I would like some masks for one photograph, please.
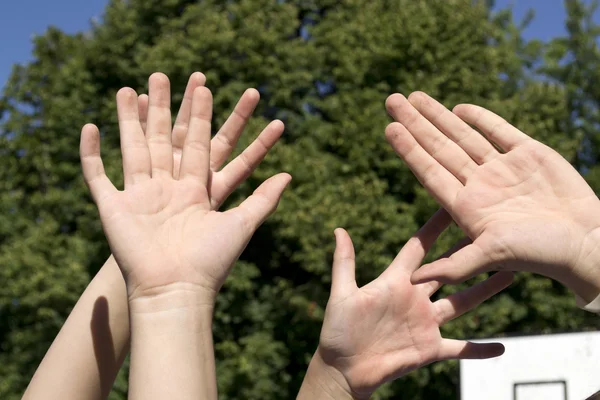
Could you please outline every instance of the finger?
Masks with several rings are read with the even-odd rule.
[[[485,359],[497,357],[505,353],[504,345],[500,343],[475,343],[466,341],[449,339],[442,339],[438,354],[437,360],[464,359]]]
[[[82,128],[80,144],[80,156],[84,179],[95,201],[98,205],[102,199],[118,191],[117,190],[106,175],[100,153],[100,137],[98,129],[94,124],[87,124]]]
[[[248,121],[259,101],[260,95],[256,89],[247,89],[242,96],[236,105],[233,111],[211,142],[211,170],[216,171],[222,166],[229,156],[236,145],[238,140],[247,124]]]
[[[431,263],[424,265],[413,273],[410,281],[414,284],[435,280],[447,284],[456,284],[461,283],[481,273],[493,270],[502,263],[492,260],[490,256],[492,249],[483,250],[476,239],[476,241],[455,252],[447,258],[439,259]]]
[[[188,130],[192,105],[193,95],[196,88],[204,85],[206,81],[205,75],[199,72],[195,72],[190,75],[178,113],[176,119],[171,136],[172,140],[173,152],[179,154],[182,152]],[[177,179],[177,175],[173,176]]]
[[[429,155],[439,162],[442,166],[456,177],[461,182],[465,184],[468,177],[474,172],[478,165],[460,147],[441,132],[414,107],[412,104],[419,103],[421,108],[428,108],[430,105],[426,96],[417,92],[410,95],[408,100],[401,94],[390,95],[386,102],[386,107],[388,111],[397,122],[401,123]]]
[[[503,271],[495,274],[491,277],[467,289],[448,296],[433,303],[437,314],[440,326],[458,317],[474,308],[507,287],[512,283],[514,276],[513,272]]]
[[[391,123],[386,129],[386,138],[399,156],[404,160],[420,182],[436,199],[441,206],[446,209],[452,210],[455,199],[460,190],[464,187],[461,182],[426,152],[406,129],[401,123]]]
[[[472,244],[472,240],[470,238],[466,237],[461,239],[454,245],[454,246],[445,252],[440,256],[437,259],[449,258],[451,256],[455,253],[467,246],[471,244]]]
[[[170,84],[167,76],[161,73],[153,73],[149,79],[149,97],[148,118],[146,132],[148,147],[150,151],[152,166],[152,178],[172,178],[173,164],[173,158],[171,140],[171,122],[170,99]]]
[[[499,146],[503,150],[507,152],[530,139],[527,135],[516,128],[501,117],[482,107],[468,104],[463,104],[455,107],[453,111],[459,118],[481,130],[487,137],[491,141]]]
[[[251,175],[256,168],[262,161],[268,152],[274,145],[281,136],[284,130],[284,123],[276,119],[270,123],[261,133],[241,154],[228,164],[219,172],[213,176],[211,191],[211,200],[213,209],[217,209],[236,188]],[[214,139],[211,143],[211,156],[214,148],[212,146]]]
[[[355,279],[355,253],[352,241],[349,235],[344,229],[339,228],[334,231],[336,242],[336,246],[333,259],[332,274],[332,281],[330,298],[343,298],[351,294],[358,289]]]
[[[438,281],[428,281],[430,282],[426,282],[418,284],[418,287],[422,285],[426,288],[426,292],[429,298],[430,297],[434,295],[443,285],[443,283]]]
[[[145,135],[146,131],[147,122],[148,108],[148,104],[149,100],[148,95],[144,94],[142,94],[138,96],[138,107],[139,121],[141,126],[144,133]]]
[[[227,211],[226,213],[236,215],[242,226],[242,230],[245,234],[249,238],[265,220],[271,214],[275,211],[285,188],[291,180],[291,176],[286,173],[280,173],[268,179],[264,182],[255,190],[253,194],[244,201],[237,207]]]
[[[468,245],[472,243],[471,239],[467,237],[460,240],[449,250],[442,254],[438,259],[446,258],[450,257],[450,256]],[[423,285],[427,285],[428,294],[430,298],[443,284],[443,283],[439,281],[432,281],[430,282],[423,283]]]
[[[435,241],[444,230],[449,226],[452,221],[451,217],[443,207],[437,211],[406,243],[395,258],[386,271],[401,270],[412,274],[420,265],[423,259]]]
[[[191,109],[191,115],[188,133],[185,139],[181,163],[180,180],[189,177],[199,180],[206,188],[208,184],[209,172],[210,146],[212,111],[212,94],[208,88],[202,86],[196,88],[193,94],[193,103]]]
[[[498,156],[499,152],[480,134],[463,121],[455,114],[434,99],[422,92],[415,92],[409,96],[409,100],[421,115],[428,119],[434,125],[444,134],[455,143],[462,148],[467,155],[478,164],[482,164]]]
[[[138,111],[138,97],[135,91],[130,88],[123,88],[118,91],[116,97],[118,118],[120,134],[121,151],[122,153],[125,188],[151,178],[151,159],[149,151],[140,122]]]

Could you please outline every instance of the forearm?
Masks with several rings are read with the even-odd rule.
[[[189,291],[180,293],[171,293],[161,294],[151,298],[140,299],[130,302],[130,320],[132,332],[131,360],[129,380],[129,399],[217,399],[216,377],[212,333],[213,300]]]
[[[114,380],[127,353],[129,345],[129,331],[128,308],[125,283],[118,266],[111,255],[80,298],[39,366],[24,395],[24,399],[75,399],[105,399],[111,390]]]
[[[340,381],[345,379],[339,372],[335,371],[322,360],[318,348],[310,363],[296,400],[327,400],[358,399],[358,397],[354,397],[350,394],[348,389],[344,388]]]

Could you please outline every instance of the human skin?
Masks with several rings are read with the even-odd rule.
[[[62,399],[66,398],[105,399],[111,389],[116,375],[129,349],[130,331],[127,293],[124,279],[115,259],[111,256],[96,275],[79,300],[38,368],[25,393],[24,398]],[[211,207],[217,210],[227,197],[258,165],[283,132],[282,122],[275,121],[268,125],[254,142],[243,153],[243,157],[239,157],[222,168],[244,129],[247,121],[259,100],[258,91],[249,88],[240,99],[234,111],[212,140],[210,158],[212,180],[210,185]],[[205,76],[197,71],[190,77],[178,115],[172,130],[173,175],[178,177],[183,147],[188,130],[193,93],[196,88],[205,84]],[[142,130],[146,131],[149,97],[143,94],[138,97],[138,109]]]
[[[394,94],[387,99],[386,108],[395,121],[386,128],[386,136],[395,151],[408,165],[425,188],[452,217],[469,238],[458,244],[453,254],[420,267],[412,276],[413,283],[437,280],[447,283],[458,283],[483,272],[495,270],[528,271],[544,275],[561,282],[585,302],[591,302],[600,292],[600,202],[595,193],[576,170],[559,154],[549,147],[531,138],[494,113],[479,106],[464,104],[456,106],[452,112],[423,92],[415,92],[407,98],[400,94]],[[480,129],[483,135],[470,126]]]
[[[468,311],[508,286],[512,282],[513,274],[509,272],[501,272],[470,288],[433,302],[429,298],[443,285],[437,281],[414,285],[410,281],[411,275],[420,265],[425,255],[437,237],[452,222],[445,210],[440,210],[410,239],[387,269],[375,280],[359,289],[355,280],[355,255],[351,240],[347,232],[342,229],[336,229],[336,246],[332,271],[332,285],[318,347],[310,364],[297,399],[367,399],[381,384],[398,378],[418,368],[439,360],[456,359],[478,359],[500,356],[505,350],[500,343],[482,344],[444,338],[440,335],[440,326]]]

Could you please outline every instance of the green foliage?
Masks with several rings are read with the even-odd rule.
[[[598,9],[598,1],[587,2],[576,0],[565,0],[567,15],[566,27],[568,32],[566,37],[559,37],[550,42],[545,52],[544,63],[539,67],[539,72],[553,81],[559,82],[565,91],[566,109],[570,117],[564,121],[563,130],[574,136],[578,136],[583,139],[574,160],[575,165],[585,173],[585,177],[596,191],[600,190],[600,171],[598,167],[600,138],[598,131],[600,120],[600,89],[596,83],[600,77],[600,49],[597,44],[600,36],[600,26],[593,21],[592,17]]]
[[[488,3],[469,0],[319,0],[201,0],[113,0],[108,4],[103,21],[84,34],[70,36],[53,27],[36,39],[32,63],[16,66],[0,100],[0,164],[0,312],[0,398],[17,400],[82,290],[109,253],[96,212],[81,178],[78,157],[79,128],[86,122],[98,123],[103,136],[103,154],[108,173],[117,182],[122,182],[114,94],[123,85],[144,91],[148,74],[161,70],[171,78],[176,108],[189,73],[199,69],[208,76],[207,86],[214,90],[216,127],[220,126],[245,88],[252,86],[260,90],[263,99],[240,145],[247,144],[271,118],[280,118],[286,122],[286,134],[253,177],[232,196],[227,205],[236,204],[268,176],[283,169],[295,177],[276,214],[257,232],[217,300],[214,331],[220,394],[223,399],[293,399],[316,345],[329,289],[334,227],[347,227],[355,243],[358,259],[357,277],[361,285],[379,275],[410,236],[437,208],[385,141],[383,132],[388,120],[383,105],[388,93],[425,90],[450,107],[459,102],[471,102],[492,108],[531,135],[551,145],[585,171],[592,182],[599,182],[597,163],[598,80],[600,55],[594,41],[597,30],[578,1],[569,1],[569,36],[546,45],[524,41],[510,11],[491,12]],[[506,333],[567,331],[598,328],[598,321],[575,309],[570,293],[547,279],[522,273],[513,286],[478,309],[444,327],[445,335],[460,338],[498,336]],[[457,363],[448,362],[426,367],[380,389],[373,398],[454,399],[458,380]],[[455,227],[441,238],[432,255],[439,255],[461,236]],[[110,399],[126,398],[126,371],[122,371]],[[464,286],[443,288],[437,295],[442,297]]]

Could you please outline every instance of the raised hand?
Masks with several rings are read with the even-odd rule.
[[[113,385],[115,377],[129,349],[130,337],[129,311],[126,288],[120,268],[111,255],[82,295],[38,368],[23,397],[51,399],[76,398],[102,399],[107,397]],[[244,158],[238,158],[232,162],[227,174],[223,173],[225,169],[218,172],[211,172],[213,178],[210,183],[211,205],[215,209],[227,196],[258,164],[267,151],[282,133],[283,125],[277,121],[269,125],[259,136],[258,140],[244,152]],[[221,143],[229,143],[233,146],[243,131],[249,116],[259,100],[258,91],[249,88],[241,97],[232,114],[211,142],[211,162],[214,170],[230,154],[230,147]],[[195,89],[205,84],[205,76],[197,71],[190,76],[172,134],[174,164],[173,169],[174,176],[178,176],[183,146],[189,125],[191,104]],[[216,388],[214,376],[214,366],[207,364],[204,374],[207,391],[205,398],[216,398]],[[142,128],[146,130],[149,97],[145,94],[138,96],[138,106]],[[213,352],[208,344],[206,352]]]
[[[282,133],[283,125],[278,121],[271,123],[239,157],[217,172],[229,155],[258,99],[256,91],[247,91],[226,123],[211,142],[212,94],[192,75],[173,131],[171,126],[169,81],[163,74],[153,74],[149,81],[149,96],[139,96],[128,88],[118,91],[117,100],[126,190],[118,191],[106,176],[100,156],[99,133],[94,125],[86,125],[82,130],[81,157],[85,179],[98,206],[104,229],[116,260],[126,282],[131,332],[131,361],[129,398],[217,398],[212,337],[212,311],[216,295],[232,266],[256,229],[275,208],[290,177],[286,174],[279,174],[269,179],[238,207],[222,213],[215,210],[239,183],[255,168]]]
[[[407,99],[398,93],[390,96],[386,103],[387,110],[397,122],[390,124],[386,130],[386,136],[394,149],[408,165],[422,184],[450,214],[471,239],[459,243],[454,253],[417,270],[413,276],[413,283],[436,279],[448,283],[460,282],[482,272],[493,270],[525,270],[546,275],[561,282],[589,302],[600,292],[600,276],[598,246],[600,242],[600,201],[578,172],[557,152],[528,136],[492,112],[474,105],[458,105],[452,113],[425,93],[416,92]],[[485,136],[472,129],[468,124],[478,127]]]
[[[185,116],[171,131],[170,92],[168,79],[163,74],[155,74],[150,77],[145,138],[140,118],[137,95],[132,89],[124,88],[117,93],[117,101],[125,182],[125,190],[119,192],[105,175],[99,152],[99,135],[96,126],[86,125],[82,130],[81,155],[85,179],[98,206],[103,225],[112,250],[126,280],[130,300],[171,290],[199,290],[214,294],[219,290],[233,263],[245,247],[254,231],[276,207],[282,192],[291,178],[286,174],[279,174],[269,179],[239,206],[226,212],[218,212],[214,210],[227,196],[254,168],[281,134],[282,124],[278,121],[272,123],[244,153],[218,173],[214,172],[226,159],[241,131],[237,119],[249,115],[253,106],[247,104],[229,120],[211,143],[212,96],[207,88],[198,85],[184,101],[182,108],[188,108],[190,113],[187,135],[177,133],[186,131]],[[173,174],[179,158],[173,156],[173,147],[181,147],[180,173]],[[143,97],[140,109],[144,109]]]
[[[497,357],[505,351],[499,343],[481,344],[442,338],[438,327],[471,309],[506,287],[512,282],[512,272],[502,272],[470,288],[434,302],[429,299],[442,285],[436,282],[413,285],[410,280],[411,275],[420,265],[424,256],[437,237],[451,223],[451,217],[443,210],[439,210],[404,247],[392,263],[380,277],[361,288],[357,287],[355,280],[355,258],[353,246],[349,235],[342,229],[336,230],[336,247],[333,264],[331,293],[327,306],[318,349],[311,363],[307,377],[318,380],[316,372],[337,384],[321,383],[320,386],[336,387],[354,398],[368,398],[378,386],[437,360]],[[309,398],[308,387],[300,398]]]
[[[247,89],[240,98],[234,109],[223,125],[212,139],[210,146],[210,168],[209,191],[211,199],[211,207],[216,210],[239,185],[249,177],[280,137],[284,129],[283,123],[278,120],[272,121],[248,147],[234,160],[223,168],[221,168],[234,149],[260,99],[259,92],[255,89]],[[196,88],[205,84],[205,76],[198,72],[191,75],[171,134],[173,154],[173,177],[178,179],[180,169],[183,149],[189,126],[193,94]],[[138,98],[138,109],[142,130],[147,133],[146,129],[148,116],[149,98],[147,94],[140,94]]]

